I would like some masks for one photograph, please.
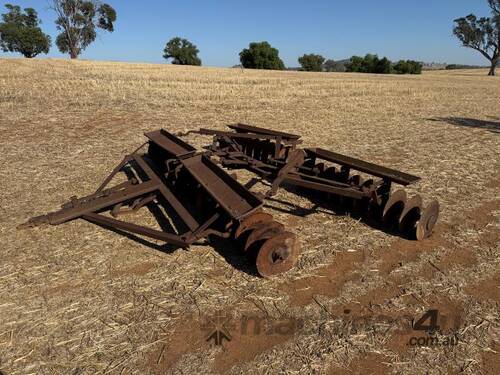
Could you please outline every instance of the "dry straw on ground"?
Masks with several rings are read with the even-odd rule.
[[[8,374],[139,374],[220,372],[241,373],[318,373],[373,372],[416,373],[498,373],[499,281],[500,79],[484,76],[484,71],[432,72],[417,76],[297,73],[54,60],[0,60],[0,136],[2,177],[0,181],[0,368]],[[416,244],[391,237],[349,217],[335,216],[327,209],[284,190],[266,208],[301,236],[303,254],[296,270],[274,280],[263,280],[245,273],[245,261],[231,244],[223,241],[170,252],[160,245],[126,237],[79,220],[56,227],[17,232],[14,227],[31,216],[55,209],[71,196],[89,194],[123,156],[143,141],[142,132],[162,127],[175,132],[201,127],[219,128],[236,121],[302,134],[304,142],[387,165],[421,176],[423,180],[410,190],[420,192],[425,199],[437,198],[443,207],[440,222],[432,239]],[[258,315],[276,319],[293,316],[305,323],[290,336],[237,336],[224,348],[209,346],[200,327],[205,318],[221,309],[237,319],[243,315]],[[459,344],[454,347],[408,347],[408,335],[392,322],[353,326],[352,316],[417,317],[431,307],[452,319],[459,318]],[[208,140],[189,136],[188,140],[199,147]],[[244,183],[251,175],[238,173]],[[253,189],[258,191],[266,188],[258,183]]]

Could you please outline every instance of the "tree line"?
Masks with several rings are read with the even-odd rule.
[[[346,65],[330,59],[326,60],[323,56],[316,54],[305,54],[297,59],[302,71],[321,72],[346,71],[349,72],[391,74],[421,74],[423,64],[419,62],[410,60],[401,60],[395,64],[386,58],[379,59],[377,55],[367,54],[365,57],[353,56]],[[285,70],[285,65],[279,56],[279,51],[267,42],[263,41],[250,43],[249,47],[242,50],[239,55],[242,68],[255,69],[278,70]],[[181,39],[177,37],[168,42],[164,52],[164,57],[173,59],[172,64],[191,65],[201,65],[201,60],[197,57],[198,50],[195,45],[185,39]]]
[[[60,32],[56,38],[55,43],[60,52],[69,54],[72,59],[76,59],[96,38],[98,30],[113,32],[117,14],[114,8],[100,0],[49,0],[50,7],[57,16],[55,23]],[[18,5],[5,4],[7,12],[1,15],[0,30],[0,48],[5,52],[17,52],[28,58],[32,58],[42,53],[48,54],[52,42],[51,37],[43,32],[38,14],[33,8],[21,9]],[[495,75],[495,70],[500,61],[500,0],[487,0],[491,11],[491,17],[478,18],[472,14],[454,20],[453,34],[461,41],[463,46],[476,50],[491,62],[490,75]],[[421,74],[422,63],[410,60],[403,60],[393,63],[385,57],[381,58],[373,54],[368,54],[364,57],[354,56],[345,64],[311,53],[299,57],[298,61],[303,71],[341,71],[386,74],[390,73],[407,74]],[[279,55],[279,51],[267,42],[252,42],[238,54],[242,67],[252,69],[284,70],[285,66]],[[198,56],[199,50],[193,43],[186,39],[175,37],[168,41],[164,49],[163,57],[174,64],[199,66],[203,63]]]

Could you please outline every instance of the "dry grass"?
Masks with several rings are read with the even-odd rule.
[[[483,71],[432,72],[419,76],[385,76],[346,74],[318,74],[51,60],[0,60],[0,135],[2,170],[0,205],[0,368],[8,374],[132,374],[221,372],[244,373],[325,373],[356,372],[435,373],[498,373],[499,293],[500,79],[486,77]],[[79,220],[61,226],[18,232],[14,228],[28,217],[55,209],[71,195],[84,195],[92,191],[121,158],[143,141],[142,132],[162,127],[177,132],[204,126],[218,128],[237,121],[303,134],[305,144],[320,146],[377,162],[422,176],[422,182],[412,188],[428,199],[435,196],[443,206],[439,225],[433,238],[420,244],[407,243],[346,217],[333,216],[325,209],[310,210],[314,204],[283,190],[267,209],[301,236],[303,254],[297,269],[274,280],[260,280],[243,272],[244,262],[230,244],[198,245],[187,251],[164,252]],[[407,338],[395,325],[366,325],[354,330],[343,310],[359,315],[417,316],[431,307],[438,307],[443,314],[462,317],[457,347],[418,348],[404,346]],[[238,337],[225,349],[208,346],[199,327],[204,318],[220,309],[234,315],[259,314],[276,318],[285,315],[304,320],[304,327],[289,337]],[[191,136],[188,141],[200,146],[205,140]],[[286,201],[295,203],[300,209],[286,205]]]

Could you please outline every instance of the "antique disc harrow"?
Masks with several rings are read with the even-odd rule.
[[[439,214],[439,204],[435,200],[425,205],[419,195],[409,197],[403,189],[392,191],[392,185],[397,184],[404,186],[417,182],[419,177],[319,148],[298,148],[301,136],[241,124],[229,125],[230,131],[202,129],[194,133],[213,135],[213,142],[206,152],[199,152],[189,144],[163,129],[146,133],[148,141],[122,161],[103,182],[93,194],[82,198],[73,197],[57,211],[31,219],[19,228],[33,227],[43,224],[57,225],[79,218],[104,226],[160,240],[176,246],[185,248],[203,238],[214,236],[233,239],[254,263],[257,272],[265,278],[288,271],[296,264],[300,252],[298,238],[268,213],[263,211],[263,199],[272,197],[283,185],[294,186],[308,193],[312,193],[337,209],[377,220],[389,232],[398,233],[410,239],[422,240],[430,236]],[[216,163],[228,168],[245,168],[270,181],[271,187],[264,198],[252,193]],[[161,230],[117,219],[126,214],[135,213],[146,206],[161,225]],[[112,184],[122,171],[126,181]],[[140,152],[147,145],[147,152]]]

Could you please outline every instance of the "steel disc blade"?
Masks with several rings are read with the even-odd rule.
[[[359,187],[362,185],[363,181],[362,177],[359,175],[354,175],[349,178],[349,183],[354,186]]]
[[[254,140],[247,140],[246,143],[245,148],[245,152],[247,156],[253,157],[254,150],[255,146],[255,142],[252,141]]]
[[[249,229],[252,225],[263,222],[269,222],[273,220],[273,216],[269,214],[264,212],[257,212],[250,215],[243,219],[238,227],[235,232],[234,237],[235,239],[239,238],[241,234]]]
[[[336,168],[334,167],[327,167],[319,176],[319,177],[330,180],[335,180],[336,172]]]
[[[261,160],[262,148],[262,142],[258,141],[256,141],[255,146],[253,152],[253,158],[259,160]]]
[[[402,212],[399,219],[399,232],[407,234],[413,237],[416,230],[416,224],[420,218],[422,209],[422,200],[420,195],[416,195],[409,199],[408,199]]]
[[[262,277],[269,277],[286,272],[294,266],[297,260],[299,253],[299,243],[295,234],[288,232],[284,232],[265,241],[259,250],[256,261],[257,270]]]
[[[435,199],[426,207],[422,214],[420,219],[417,224],[416,232],[416,236],[417,240],[422,240],[430,236],[439,216],[439,204]]]
[[[249,236],[246,241],[244,248],[244,251],[248,251],[253,244],[259,241],[270,238],[284,231],[284,225],[275,221],[260,223],[254,226]]]
[[[265,163],[266,162],[267,162],[269,154],[270,154],[270,146],[269,141],[263,141],[262,146],[261,161]]]
[[[323,172],[319,174],[319,177],[332,181],[335,181],[336,172],[336,168],[332,166],[327,168],[323,171]],[[324,193],[322,195],[327,202],[332,201],[332,196],[334,196],[330,193]]]
[[[267,222],[255,222],[246,227],[244,231],[242,232],[238,238],[239,239],[243,239],[243,243],[245,243],[249,235],[255,230],[259,228],[261,228],[259,227]]]
[[[384,208],[383,212],[382,219],[384,226],[392,228],[396,225],[398,225],[400,216],[404,209],[407,199],[407,193],[403,190],[397,190],[390,196]]]
[[[362,190],[370,190],[370,189],[374,183],[374,180],[372,179],[367,179],[367,180],[362,182],[360,185],[360,186]]]
[[[350,169],[349,168],[345,166],[341,166],[340,170],[337,175],[337,181],[346,183],[348,181],[349,177],[349,173]]]
[[[325,170],[325,164],[321,162],[321,163],[316,164],[313,169],[313,174],[317,176],[320,176]]]

